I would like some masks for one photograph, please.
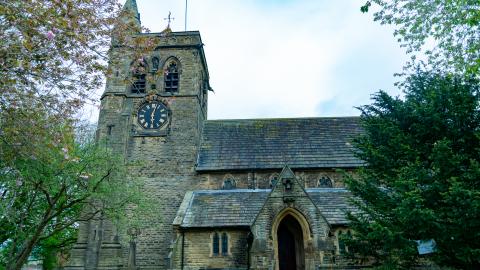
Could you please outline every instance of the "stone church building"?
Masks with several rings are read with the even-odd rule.
[[[349,232],[345,212],[353,210],[348,201],[350,195],[345,188],[338,168],[351,173],[364,163],[352,155],[351,139],[362,131],[357,117],[338,117],[220,120],[207,120],[208,96],[210,89],[209,74],[200,33],[196,31],[176,32],[159,33],[135,33],[155,41],[156,48],[144,58],[141,70],[132,68],[134,61],[124,47],[112,46],[111,74],[107,79],[106,88],[102,97],[97,136],[106,140],[113,151],[122,155],[128,164],[139,164],[128,168],[129,177],[142,179],[145,183],[145,196],[153,196],[160,201],[161,217],[151,229],[143,229],[129,246],[122,245],[113,224],[105,220],[93,220],[81,225],[78,240],[71,254],[67,269],[270,269],[274,270],[307,269],[349,269],[356,268],[341,257],[346,248],[337,236]],[[129,19],[140,26],[140,18],[135,0],[128,0],[123,8],[131,13]]]

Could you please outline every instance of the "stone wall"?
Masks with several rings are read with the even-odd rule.
[[[219,172],[201,173],[201,178],[198,179],[202,181],[197,184],[203,189],[222,189],[225,180],[232,179],[235,181],[237,189],[249,188],[250,189],[266,189],[271,188],[272,181],[276,176],[277,180],[282,169],[276,170],[259,171],[245,172]],[[344,173],[338,172],[334,169],[325,169],[309,170],[305,171],[299,170],[294,170],[296,176],[304,188],[315,188],[319,187],[319,180],[323,177],[328,177],[332,182],[332,187],[344,187],[343,174]],[[346,170],[347,173],[353,173],[353,170]]]
[[[209,230],[190,230],[185,232],[184,237],[185,237],[183,258],[184,262],[184,270],[194,269],[247,269],[247,238],[248,230],[222,229],[215,230],[213,229]],[[227,233],[228,237],[228,252],[226,255],[221,253],[221,245],[219,255],[213,254],[212,246],[213,242],[213,233],[216,232],[220,235],[223,233]],[[220,239],[220,244],[222,244]]]
[[[180,84],[178,94],[171,96],[162,92],[162,78],[159,79],[158,95],[168,98],[171,112],[171,123],[166,128],[166,136],[137,136],[130,134],[126,136],[125,154],[127,163],[134,164],[129,167],[130,177],[140,177],[145,183],[145,195],[157,201],[160,212],[158,220],[148,228],[143,230],[137,241],[137,265],[143,269],[165,269],[169,250],[173,237],[172,223],[178,208],[186,191],[197,188],[198,178],[194,170],[203,120],[207,115],[202,103],[204,92],[202,88],[202,76],[205,72],[201,60],[200,52],[196,49],[175,48],[161,49],[154,53],[160,57],[160,65],[173,57],[180,62]],[[127,97],[127,109],[134,113],[144,97]],[[135,114],[130,114],[130,124],[135,129],[136,118]]]
[[[128,168],[128,177],[140,179],[144,184],[144,196],[157,201],[159,211],[157,220],[146,219],[140,235],[137,240],[137,265],[142,269],[165,269],[170,246],[172,239],[172,223],[186,190],[198,189],[202,176],[198,176],[194,170],[201,131],[206,117],[208,81],[208,75],[199,32],[183,32],[178,34],[174,33],[162,39],[158,35],[148,34],[158,45],[156,50],[145,56],[147,65],[151,65],[150,59],[155,56],[160,59],[160,69],[170,60],[175,59],[179,65],[180,80],[178,93],[166,93],[163,88],[164,72],[160,71],[156,80],[151,74],[146,87],[148,93],[151,89],[151,84],[157,84],[156,89],[150,92],[166,102],[171,112],[171,120],[158,134],[143,135],[138,133],[141,129],[137,123],[136,115],[139,105],[144,101],[146,94],[131,94],[131,64],[134,60],[122,47],[113,48],[111,65],[112,73],[108,79],[105,91],[102,97],[97,133],[97,138],[116,153],[122,155]],[[118,269],[127,265],[128,247],[119,245],[122,241],[110,221],[98,219],[81,224],[77,246],[73,250],[68,269]]]

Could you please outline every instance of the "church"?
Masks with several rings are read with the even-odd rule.
[[[152,196],[160,200],[161,218],[156,225],[135,233],[135,241],[129,246],[122,245],[115,227],[107,220],[92,220],[80,225],[78,239],[73,249],[66,269],[183,269],[263,269],[267,270],[314,269],[353,269],[358,267],[342,257],[347,247],[338,239],[341,234],[350,234],[346,212],[356,211],[349,203],[350,193],[344,188],[342,171],[352,173],[364,163],[352,154],[351,140],[362,132],[358,117],[332,117],[265,119],[207,120],[208,95],[211,90],[207,62],[200,33],[196,31],[168,32],[158,33],[135,33],[153,40],[156,48],[142,60],[142,70],[132,68],[134,61],[124,47],[112,45],[111,69],[101,101],[97,134],[99,138],[107,140],[113,151],[123,156],[127,164],[139,164],[128,168],[128,177],[142,179],[145,184],[144,196]],[[124,7],[131,14],[129,19],[140,27],[140,17],[135,0],[127,0]]]

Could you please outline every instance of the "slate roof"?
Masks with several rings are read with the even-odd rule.
[[[329,223],[339,225],[348,224],[345,213],[350,212],[354,213],[358,212],[357,208],[348,202],[352,195],[346,189],[340,188],[312,188],[307,190],[307,192],[313,201],[320,211],[326,218]]]
[[[201,171],[258,169],[280,169],[287,163],[293,168],[297,169],[304,168],[350,168],[362,166],[363,162],[355,157],[352,152],[352,147],[349,142],[356,136],[362,132],[359,121],[359,117],[328,117],[326,118],[306,118],[272,119],[217,120],[211,120],[205,121],[196,170]]]
[[[183,204],[186,209],[182,210],[181,216],[177,215],[178,223],[181,227],[188,228],[234,227],[247,227],[251,226],[270,193],[271,189],[260,189],[256,190],[246,189],[238,189],[236,190],[207,190],[193,191],[191,195],[185,196]],[[309,195],[327,220],[332,225],[343,225],[348,223],[345,217],[345,210],[354,211],[354,207],[348,205],[348,199],[351,195],[346,189],[340,188],[316,188],[306,190]]]
[[[252,190],[241,189],[237,190],[220,190],[194,191],[180,226],[185,227],[218,227],[241,226],[250,226],[253,222],[257,214],[261,209],[268,195],[270,190]]]

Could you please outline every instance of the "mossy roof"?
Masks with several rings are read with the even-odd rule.
[[[293,169],[336,168],[353,168],[363,166],[363,162],[354,156],[351,142],[354,137],[359,135],[362,131],[359,117],[324,117],[320,118],[259,119],[227,120],[211,120],[205,121],[198,157],[196,171],[240,170],[281,169],[287,162]]]
[[[181,227],[186,228],[203,228],[226,227],[250,227],[270,194],[271,189],[237,189],[235,190],[200,190],[194,191],[185,196],[183,204],[185,208],[178,212],[176,220]],[[346,217],[346,212],[356,212],[356,208],[350,204],[349,199],[353,195],[344,188],[314,188],[305,190],[330,225],[345,225],[349,223]]]

